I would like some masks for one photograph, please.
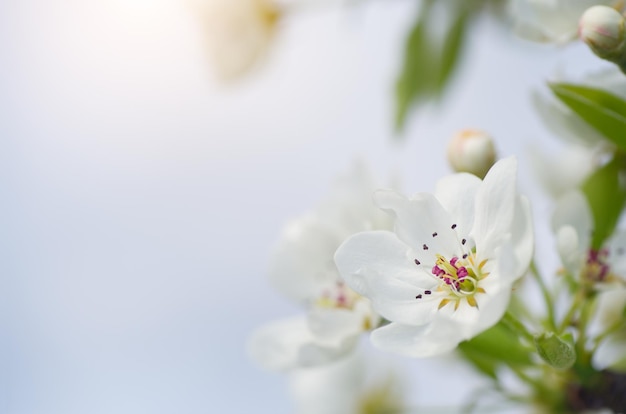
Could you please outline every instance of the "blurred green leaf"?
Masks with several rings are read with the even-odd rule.
[[[592,238],[592,248],[596,249],[600,249],[606,240],[613,232],[626,202],[626,190],[622,182],[622,177],[626,171],[626,163],[624,159],[616,156],[613,160],[597,170],[583,183],[582,190],[585,195],[591,209],[594,222],[594,230]]]
[[[397,130],[401,130],[404,125],[408,112],[415,103],[431,92],[433,84],[432,80],[437,69],[434,65],[436,60],[427,25],[431,7],[435,3],[431,0],[427,0],[419,10],[419,14],[406,42],[404,60],[401,71],[396,84],[396,117],[395,124]]]
[[[496,378],[496,370],[498,366],[504,363],[510,366],[522,366],[531,364],[530,352],[520,342],[517,334],[502,324],[499,323],[471,340],[461,343],[458,348],[462,355],[480,371],[493,378]]]
[[[447,33],[442,50],[443,54],[441,58],[438,82],[437,88],[439,93],[443,91],[450,77],[457,65],[462,51],[463,43],[467,29],[468,23],[471,13],[469,9],[460,9],[457,13],[450,29]]]
[[[438,3],[438,7],[445,7],[449,18],[442,21],[433,10],[434,0],[424,0],[422,7],[406,41],[403,64],[396,83],[396,106],[395,123],[396,131],[401,131],[405,124],[408,115],[412,109],[432,99],[442,95],[460,61],[470,20],[481,7],[485,0],[466,0]]]
[[[554,83],[549,85],[552,90],[558,98],[590,125],[602,134],[619,148],[626,152],[626,101],[610,93],[603,90],[584,86],[562,83]]]

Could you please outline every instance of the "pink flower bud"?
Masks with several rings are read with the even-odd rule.
[[[622,54],[624,50],[625,38],[624,23],[625,19],[616,9],[607,6],[597,5],[586,10],[581,17],[579,24],[579,36],[592,50],[596,54],[600,57],[607,59],[611,59]]]

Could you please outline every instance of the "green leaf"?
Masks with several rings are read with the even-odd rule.
[[[513,332],[501,323],[499,323],[471,340],[461,343],[458,348],[462,355],[480,371],[493,378],[496,378],[496,370],[499,365],[504,364],[517,367],[531,364],[530,352],[520,342],[517,334]]]
[[[427,25],[433,0],[424,1],[424,5],[420,8],[418,17],[406,41],[404,60],[401,71],[396,84],[396,117],[395,124],[397,130],[401,130],[404,126],[407,115],[412,106],[421,99],[430,94],[433,84],[433,78],[435,73],[436,53],[432,46],[432,42]]]
[[[626,101],[604,90],[584,86],[562,83],[554,83],[549,85],[555,95],[573,111],[610,141],[623,151],[626,151]]]
[[[594,230],[592,238],[592,248],[596,249],[600,249],[606,240],[613,232],[626,202],[626,192],[621,177],[626,173],[626,164],[624,159],[616,156],[613,160],[597,170],[583,183],[582,190],[585,195],[590,207],[594,222]]]
[[[441,58],[438,82],[438,92],[443,91],[458,63],[463,49],[465,36],[467,29],[469,19],[472,15],[470,9],[460,9],[457,14],[449,31],[447,32],[443,48],[443,53]]]
[[[446,7],[445,12],[451,17],[442,21],[433,9],[434,0],[424,0],[417,19],[407,39],[403,63],[396,85],[396,117],[395,121],[396,131],[401,131],[411,109],[432,99],[442,95],[452,75],[460,60],[470,19],[481,8],[483,0],[464,0],[437,4],[438,7]]]

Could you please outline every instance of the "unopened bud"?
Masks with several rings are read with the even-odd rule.
[[[595,54],[602,58],[613,61],[620,58],[624,53],[626,40],[624,24],[625,26],[625,21],[624,16],[615,9],[607,6],[599,5],[591,7],[584,12],[579,22],[579,36],[583,42],[587,44]]]
[[[477,130],[467,129],[456,134],[450,142],[447,149],[448,160],[452,168],[458,172],[469,172],[481,178],[483,178],[494,163],[496,158],[495,148],[492,139],[487,133]]]
[[[566,369],[571,367],[576,361],[576,353],[572,344],[568,341],[557,336],[553,332],[549,332],[538,335],[534,338],[535,346],[540,357],[548,364],[558,369]]]

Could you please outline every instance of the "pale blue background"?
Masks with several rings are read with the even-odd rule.
[[[412,119],[404,144],[393,143],[391,94],[404,36],[413,15],[413,1],[373,2],[350,11],[331,7],[301,14],[283,25],[266,65],[239,84],[224,88],[213,80],[203,52],[202,30],[184,3],[174,0],[21,0],[0,2],[0,335],[0,412],[9,414],[150,413],[289,413],[290,408],[283,377],[258,370],[245,358],[244,343],[250,331],[265,322],[297,313],[297,309],[270,288],[265,280],[268,253],[286,219],[301,214],[323,197],[334,176],[347,170],[357,156],[369,161],[381,180],[396,172],[408,191],[431,190],[436,178],[448,172],[442,152],[449,137],[461,127],[481,127],[494,133],[501,154],[522,153],[527,143],[547,140],[545,130],[531,110],[529,94],[560,67],[567,70],[591,55],[581,46],[564,50],[527,44],[512,38],[502,27],[483,21],[472,37],[463,76],[454,83],[455,90],[439,111],[431,109]],[[407,362],[415,378],[414,399],[432,405],[443,400],[438,381],[450,375],[422,361]],[[539,240],[540,246],[551,247],[551,241]]]

